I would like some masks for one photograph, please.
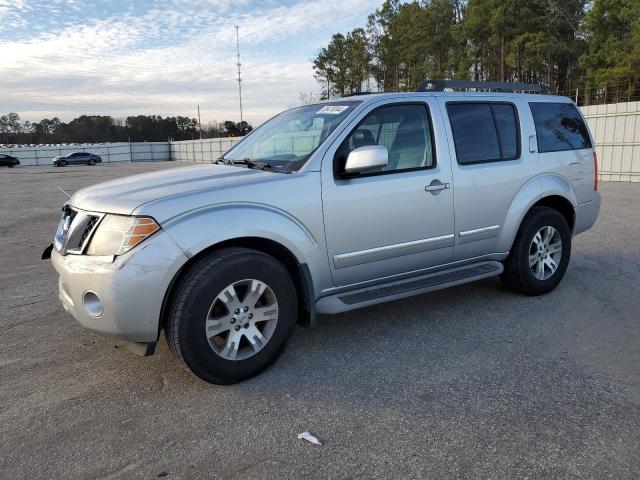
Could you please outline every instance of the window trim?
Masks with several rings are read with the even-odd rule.
[[[536,133],[536,146],[538,154],[575,151],[586,150],[594,150],[594,144],[588,124],[577,106],[572,102],[528,102],[529,108],[531,112],[534,129]],[[540,148],[538,131],[536,122],[531,105],[533,104],[541,104],[564,105],[569,105],[573,107],[577,113],[586,129],[587,129],[587,136],[589,140],[589,147],[547,150],[542,151]]]
[[[445,108],[450,127],[455,155],[457,164],[462,166],[495,163],[520,160],[522,156],[521,143],[521,131],[519,113],[516,103],[508,101],[490,101],[492,100],[482,101],[475,100],[465,101],[455,100],[445,102]],[[515,157],[503,158],[503,147],[501,135],[497,125],[494,109],[490,108],[499,148],[500,154],[500,159],[484,160],[478,160],[461,163],[458,158],[458,154],[455,143],[455,138],[448,108],[449,104],[453,105],[462,104],[483,105],[485,104],[490,106],[495,105],[507,105],[511,106],[514,112],[514,117],[516,124],[516,139],[517,141]]]
[[[332,165],[334,180],[349,180],[358,178],[362,178],[404,173],[417,171],[434,169],[437,165],[436,146],[431,110],[427,102],[414,101],[406,102],[400,101],[379,105],[365,113],[364,117],[347,133],[340,143],[333,156]],[[395,106],[416,106],[424,108],[431,138],[432,164],[424,167],[417,167],[399,170],[394,170],[366,173],[357,173],[351,174],[338,171],[336,158],[339,151],[342,146],[349,138],[371,114],[381,109]]]

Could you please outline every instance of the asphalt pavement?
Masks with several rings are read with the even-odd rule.
[[[640,184],[601,182],[602,210],[595,228],[575,239],[568,275],[553,293],[535,298],[514,294],[492,279],[343,314],[320,317],[315,327],[297,330],[282,358],[262,375],[240,384],[226,387],[206,384],[185,370],[161,340],[156,355],[142,359],[128,352],[123,343],[84,331],[63,309],[57,297],[57,276],[49,262],[40,260],[41,251],[51,242],[65,193],[100,181],[150,170],[179,167],[173,162],[160,162],[59,168],[25,167],[0,171],[0,479],[170,478],[270,479],[547,478],[639,478],[640,472]],[[317,446],[296,438],[308,430],[324,444]]]

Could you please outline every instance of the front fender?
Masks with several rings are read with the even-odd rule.
[[[523,186],[517,193],[508,209],[503,228],[502,228],[498,243],[500,252],[506,252],[510,250],[513,244],[515,237],[524,218],[533,205],[534,205],[543,198],[550,196],[557,196],[562,197],[569,201],[575,210],[578,204],[575,192],[571,184],[564,177],[553,174],[542,174],[533,178]]]
[[[223,203],[198,209],[173,218],[164,224],[163,228],[172,236],[188,257],[192,257],[212,245],[231,239],[245,237],[258,237],[276,241],[289,249],[296,257],[300,263],[317,252],[318,244],[316,237],[303,223],[283,210],[265,204],[233,202],[234,203]]]
[[[190,259],[211,246],[227,241],[247,237],[262,238],[276,242],[289,250],[295,257],[299,264],[307,264],[313,275],[313,283],[319,288],[329,280],[329,275],[324,242],[318,240],[322,232],[313,231],[294,216],[276,207],[258,203],[238,202],[230,202],[209,206],[186,212],[165,222],[162,226]]]

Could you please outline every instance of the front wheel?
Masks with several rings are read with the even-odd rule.
[[[256,375],[272,364],[279,357],[295,327],[297,311],[296,289],[285,267],[272,257],[257,251],[241,248],[230,248],[211,253],[189,268],[174,290],[165,329],[165,334],[170,348],[191,371],[205,381],[218,384],[229,384],[238,382]]]
[[[64,167],[67,166],[67,162],[63,160],[59,161],[57,165],[60,167]]]
[[[548,293],[556,287],[562,279],[568,266],[571,252],[571,233],[566,220],[557,210],[545,207],[534,207],[527,215],[521,225],[509,256],[504,263],[504,271],[502,279],[506,286],[516,291],[530,295],[540,295]]]

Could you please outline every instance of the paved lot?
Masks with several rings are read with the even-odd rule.
[[[144,359],[128,353],[122,344],[85,332],[63,311],[57,299],[56,276],[50,264],[39,260],[42,249],[50,242],[64,196],[55,186],[71,192],[87,184],[151,169],[174,168],[174,163],[0,170],[0,478],[152,478],[166,474],[167,478],[475,478],[639,478],[640,462],[640,185],[602,183],[603,209],[595,229],[576,239],[570,268],[560,287],[546,297],[530,298],[507,292],[496,279],[322,319],[313,329],[298,329],[282,359],[262,376],[232,387],[208,386],[184,370],[162,340],[157,355]],[[295,439],[305,429],[317,435],[324,444],[321,448]]]

